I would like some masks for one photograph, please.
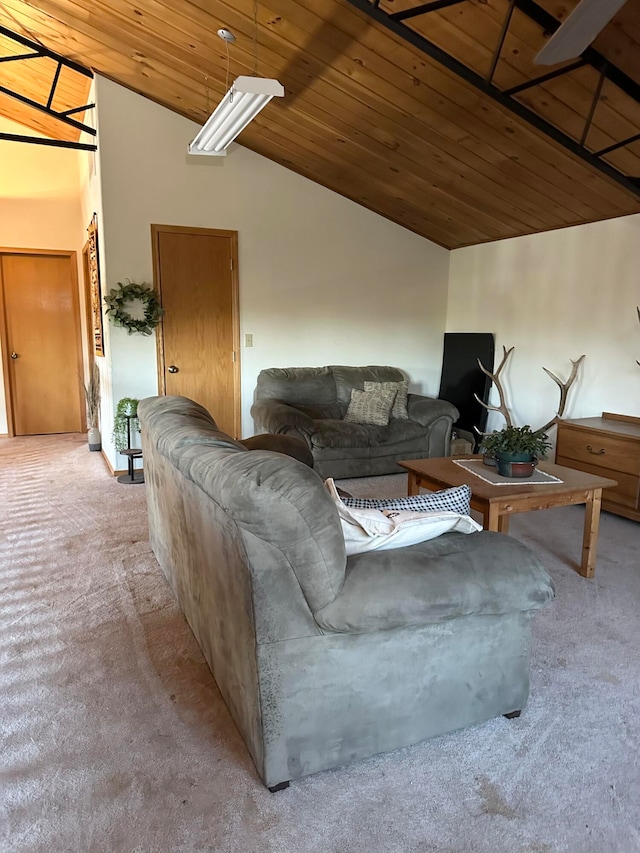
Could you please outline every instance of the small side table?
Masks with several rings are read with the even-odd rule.
[[[117,481],[124,484],[139,484],[145,482],[143,470],[136,471],[134,461],[136,459],[141,459],[143,455],[141,448],[131,448],[131,421],[137,418],[134,416],[127,416],[127,441],[128,447],[118,452],[127,457],[128,473],[118,476]]]

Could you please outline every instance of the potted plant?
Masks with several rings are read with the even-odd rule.
[[[120,452],[130,447],[131,435],[133,431],[140,432],[139,423],[137,417],[138,398],[125,397],[118,401],[114,418],[113,431],[113,439],[116,450]]]
[[[101,451],[101,436],[99,428],[100,402],[100,376],[97,364],[93,361],[88,382],[84,386],[86,406],[86,415],[88,434],[88,443],[90,451]]]
[[[494,456],[499,475],[511,477],[527,477],[532,475],[539,455],[544,455],[551,446],[546,433],[542,431],[533,431],[529,425],[518,427],[509,425],[484,437],[482,444],[485,453]]]

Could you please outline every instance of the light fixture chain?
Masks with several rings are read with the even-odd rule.
[[[226,73],[225,88],[225,92],[229,90],[230,61],[229,42],[225,39],[226,55]]]

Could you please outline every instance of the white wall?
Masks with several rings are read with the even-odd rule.
[[[640,217],[636,216],[456,250],[452,254],[235,144],[226,158],[190,158],[185,151],[196,125],[100,77],[96,86],[100,120],[100,158],[71,151],[0,141],[0,242],[3,246],[82,250],[91,213],[98,212],[103,290],[124,279],[152,282],[150,223],[234,229],[239,231],[241,331],[254,334],[254,348],[241,351],[243,435],[254,430],[249,411],[258,370],[270,366],[389,363],[408,372],[414,390],[438,393],[443,331],[494,331],[499,359],[502,345],[516,346],[504,379],[515,422],[539,425],[552,417],[559,391],[542,369],[544,365],[565,380],[576,357],[587,354],[569,398],[567,417],[593,416],[606,409],[640,416],[640,330],[635,307],[640,304]],[[104,331],[108,358],[99,360],[103,385],[103,440],[108,450],[114,405],[120,397],[156,394],[155,341],[106,325]],[[7,431],[3,390],[0,382],[0,433]],[[22,134],[25,129],[1,119],[1,129]],[[122,459],[109,450],[111,463],[122,468]],[[501,417],[492,415],[490,426],[501,427]]]
[[[408,372],[413,390],[438,394],[445,318],[449,252],[236,144],[225,158],[189,157],[186,147],[199,126],[105,79],[96,78],[107,280],[103,284],[107,289],[124,280],[152,282],[150,223],[230,229],[239,232],[239,263],[241,334],[252,333],[254,347],[241,349],[242,413],[243,435],[252,434],[253,424],[249,414],[258,371],[265,367],[335,364],[392,364]],[[125,396],[143,397],[157,392],[155,341],[111,327],[110,334],[114,402]]]
[[[78,153],[71,149],[62,149],[32,144],[0,140],[0,246],[4,248],[27,248],[77,251],[79,264],[78,275],[81,283],[82,218],[79,183],[80,177]],[[29,129],[0,117],[0,130],[6,133],[39,136]],[[0,434],[7,433],[7,419],[4,383],[0,381]]]
[[[95,213],[97,220],[99,272],[103,296],[105,283],[108,279],[106,258],[105,227],[102,204],[102,189],[100,156],[97,152],[81,152],[79,156],[80,198],[85,238],[85,242],[87,237],[87,228]],[[110,344],[110,327],[104,315],[104,302],[101,306],[103,318],[103,342],[104,356],[95,356],[95,363],[98,367],[100,386],[100,412],[99,423],[105,454],[110,449],[114,410]],[[84,117],[84,123],[97,129],[97,109],[87,111]],[[95,144],[96,138],[84,132],[81,136],[81,142]],[[91,86],[88,101],[94,103],[96,99],[95,80]],[[108,454],[113,466],[113,451]]]
[[[640,416],[640,369],[635,361],[640,358],[640,327],[635,306],[640,305],[640,219],[638,215],[455,250],[451,254],[447,324],[447,331],[488,331],[496,334],[496,366],[502,354],[502,345],[515,347],[506,371],[506,390],[515,424],[539,426],[550,420],[556,409],[560,393],[552,380],[543,372],[543,365],[565,381],[570,374],[571,360],[587,354],[571,392],[565,417],[599,416],[603,410]],[[499,428],[505,423],[500,415],[491,415],[489,428]]]

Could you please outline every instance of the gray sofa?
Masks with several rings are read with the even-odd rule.
[[[344,417],[350,401],[352,389],[362,390],[365,382],[399,382],[406,378],[398,368],[382,366],[353,367],[345,366],[274,368],[261,371],[258,377],[254,403],[251,412],[257,432],[292,435],[305,441],[313,454],[315,468],[321,477],[344,478],[396,473],[401,470],[396,464],[399,460],[448,456],[452,426],[459,416],[458,410],[450,402],[410,393],[407,400],[408,420],[390,419],[388,426],[345,422]]]
[[[151,543],[155,554],[194,633],[263,782],[272,789],[309,774],[335,767],[523,709],[528,697],[530,625],[536,611],[553,598],[553,584],[533,553],[514,539],[494,532],[450,533],[420,545],[347,557],[336,508],[316,471],[294,458],[267,450],[252,450],[221,432],[203,408],[182,397],[154,397],[139,403]]]

